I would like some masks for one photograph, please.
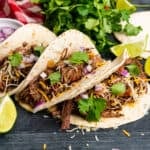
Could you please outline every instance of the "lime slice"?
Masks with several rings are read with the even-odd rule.
[[[149,56],[146,60],[144,67],[145,72],[149,77],[150,75],[150,58]]]
[[[129,57],[133,58],[139,56],[144,52],[146,43],[146,40],[141,40],[143,41],[140,41],[132,43],[125,44],[121,44],[111,47],[111,51],[115,56],[119,56],[126,50],[128,53]]]
[[[17,113],[16,108],[11,98],[7,95],[5,96],[4,97],[0,99],[0,133],[4,133],[9,131],[13,126],[17,117]]]
[[[127,0],[117,0],[116,7],[116,8],[120,10],[123,9],[131,10],[135,11],[136,9],[136,7]]]

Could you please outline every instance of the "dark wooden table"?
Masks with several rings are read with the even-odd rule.
[[[126,125],[122,126],[117,129],[104,129],[106,130],[101,129],[97,131],[83,134],[81,131],[76,131],[71,133],[65,132],[60,131],[60,121],[53,119],[50,116],[44,115],[48,112],[41,112],[37,114],[32,114],[25,111],[18,106],[17,105],[18,115],[17,121],[12,131],[6,134],[0,135],[0,150],[43,150],[43,144],[47,144],[47,150],[68,150],[70,146],[74,150],[88,150],[86,149],[95,150],[112,150],[112,149],[116,150],[120,149],[121,150],[150,150],[150,115],[145,116],[144,118],[136,122]],[[150,4],[150,0],[134,0],[131,2],[140,4],[141,3],[145,3]],[[125,136],[122,131],[124,129],[131,133],[131,137]],[[150,8],[146,9],[150,11]],[[141,10],[143,9],[138,9]]]

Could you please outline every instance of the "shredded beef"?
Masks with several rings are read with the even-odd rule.
[[[35,84],[30,84],[29,88],[30,90],[30,94],[32,98],[35,102],[37,102],[42,98],[38,91],[37,90],[37,85],[38,87],[37,83],[33,83]]]
[[[34,83],[32,83],[28,86],[29,87],[25,89],[20,93],[19,94],[19,100],[20,100],[24,103],[28,104],[33,108],[37,105],[43,101],[42,97],[36,89],[37,89],[36,86],[38,86]]]
[[[69,83],[74,82],[82,78],[84,74],[83,73],[83,64],[79,65],[77,65],[72,67],[68,66],[68,67],[61,68],[61,71],[62,79],[61,79],[63,83],[71,84]]]
[[[27,88],[20,93],[19,94],[19,101],[21,98],[21,102],[28,104],[33,108],[35,105],[34,101],[31,100],[32,98],[30,94],[29,95],[30,91],[29,88]]]
[[[66,130],[64,129],[69,129],[70,127],[70,116],[72,111],[73,105],[73,101],[69,100],[65,102],[64,101],[61,115],[62,119],[61,117],[62,121],[61,129]]]

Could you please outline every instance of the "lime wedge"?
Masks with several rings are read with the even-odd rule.
[[[142,40],[142,41],[135,42],[133,43],[121,44],[111,47],[111,51],[115,56],[119,56],[126,50],[128,53],[129,57],[133,58],[139,56],[144,52],[146,43],[146,40]]]
[[[11,98],[7,95],[2,98],[0,98],[0,133],[5,133],[9,131],[13,126],[15,122],[17,117],[17,113],[16,108]]]
[[[125,9],[135,11],[136,9],[136,7],[127,0],[117,0],[116,7],[117,9],[122,10],[120,9]]]
[[[150,58],[149,56],[146,60],[144,67],[145,72],[149,77],[150,75]]]

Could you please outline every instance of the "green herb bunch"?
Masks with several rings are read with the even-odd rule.
[[[102,55],[107,56],[110,54],[109,48],[114,45],[115,45],[117,41],[112,40],[112,36],[111,38],[113,32],[123,32],[127,34],[128,35],[134,35],[138,34],[141,29],[140,27],[135,27],[131,24],[129,23],[129,19],[130,15],[133,11],[134,10],[120,9],[122,10],[116,9],[116,0],[62,0],[32,0],[32,2],[35,2],[41,4],[43,11],[45,15],[45,25],[51,30],[57,34],[59,34],[69,29],[75,28],[83,32],[89,36],[95,43],[97,48]],[[121,21],[125,21],[125,25],[124,27],[121,25]]]

